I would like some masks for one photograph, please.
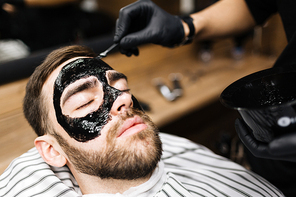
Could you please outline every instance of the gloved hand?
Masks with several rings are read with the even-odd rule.
[[[236,133],[237,131],[239,137],[244,144],[254,156],[261,158],[271,159],[278,160],[282,160],[296,162],[296,132],[287,134],[274,139],[270,142],[269,143],[265,143],[258,141],[252,136],[252,132],[249,127],[245,124],[243,120],[238,119],[235,121],[235,125]]]
[[[173,47],[177,44],[181,43],[184,37],[184,31],[181,19],[166,12],[149,0],[138,0],[138,1],[127,6],[121,9],[119,14],[119,18],[117,21],[115,34],[114,39],[115,43],[120,43],[121,52],[129,56],[133,54],[137,53],[137,46],[141,44],[148,43],[152,43],[157,44],[168,47]]]

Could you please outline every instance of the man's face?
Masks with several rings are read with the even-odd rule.
[[[53,97],[56,116],[59,123],[71,137],[81,142],[85,142],[95,138],[101,134],[101,131],[111,118],[110,112],[113,104],[118,97],[119,96],[128,91],[128,89],[120,90],[111,86],[112,83],[121,79],[127,79],[124,75],[117,72],[111,72],[112,68],[102,61],[95,58],[80,58],[65,65],[60,72],[54,84],[54,95]],[[76,99],[77,96],[81,98]],[[102,96],[99,98],[96,96]]]
[[[122,74],[109,68],[93,72],[92,68],[87,66],[82,70],[73,65],[69,66],[72,63],[92,59],[83,57],[84,58],[74,58],[60,65],[50,76],[44,85],[42,91],[49,109],[49,118],[52,123],[55,132],[55,137],[67,156],[70,163],[80,172],[105,178],[128,179],[133,179],[146,176],[153,171],[161,156],[161,143],[155,126],[148,117],[140,110],[133,108],[133,100],[128,88],[126,77]],[[75,69],[75,74],[71,73]]]

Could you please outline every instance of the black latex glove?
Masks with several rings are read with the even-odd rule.
[[[168,47],[173,47],[177,44],[180,44],[185,36],[183,26],[181,20],[178,16],[174,16],[166,12],[149,0],[138,0],[138,1],[127,6],[121,9],[119,14],[119,18],[117,21],[115,34],[114,39],[115,43],[120,43],[121,52],[124,54],[129,55],[137,53],[137,46],[141,44],[148,43],[152,43],[157,44]]]
[[[239,137],[244,144],[254,156],[261,158],[271,159],[278,160],[282,160],[296,162],[296,132],[284,135],[274,139],[270,142],[269,143],[265,143],[258,141],[253,137],[252,132],[248,126],[247,126],[243,120],[238,119],[235,121],[235,125],[236,133],[237,131]]]

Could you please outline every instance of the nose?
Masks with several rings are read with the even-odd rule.
[[[110,110],[111,115],[117,115],[123,112],[133,106],[133,103],[131,94],[127,92],[123,92],[120,96],[118,96],[116,100],[114,102],[112,106],[111,111]]]

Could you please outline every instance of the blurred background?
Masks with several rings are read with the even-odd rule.
[[[129,78],[129,83],[134,94],[138,98],[145,109],[162,131],[191,139],[208,147],[215,152],[248,167],[248,160],[245,155],[243,147],[237,137],[234,128],[234,120],[239,116],[237,112],[222,106],[218,98],[224,88],[236,80],[251,73],[271,67],[287,43],[279,15],[275,15],[262,27],[256,27],[246,34],[231,38],[195,42],[189,45],[175,49],[170,49],[154,45],[140,46],[140,57],[127,57],[116,51],[104,60],[114,68],[126,74]],[[132,0],[25,0],[25,5],[10,4],[8,0],[1,3],[0,22],[0,172],[1,174],[12,160],[34,146],[33,141],[36,136],[25,120],[22,113],[22,100],[24,96],[25,85],[29,76],[42,61],[49,52],[58,47],[71,44],[80,44],[89,46],[99,53],[108,48],[112,43],[116,19],[121,8],[133,2]],[[181,15],[199,11],[214,3],[214,0],[169,0],[153,0],[156,4],[171,14]],[[171,90],[182,89],[180,96],[172,101],[167,99],[158,89],[163,84]]]

